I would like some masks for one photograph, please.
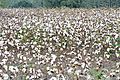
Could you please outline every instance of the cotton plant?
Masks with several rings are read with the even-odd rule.
[[[1,56],[0,65],[6,70],[2,72],[7,72],[9,68],[11,72],[17,76],[14,76],[11,74],[6,75],[8,73],[3,73],[5,74],[6,78],[13,76],[12,78],[13,79],[18,76],[23,79],[34,79],[36,78],[41,80],[45,79],[46,75],[48,75],[49,79],[54,80],[58,80],[58,76],[59,74],[59,79],[66,80],[66,75],[68,75],[69,79],[73,79],[71,78],[72,76],[75,80],[79,79],[79,77],[83,77],[89,80],[93,78],[95,72],[97,75],[97,79],[100,75],[101,78],[101,71],[99,71],[93,70],[93,76],[92,76],[86,72],[93,67],[93,64],[99,66],[103,64],[102,61],[107,60],[107,62],[106,63],[111,61],[111,57],[118,59],[119,59],[120,55],[119,40],[119,25],[119,10],[117,10],[118,14],[114,9],[109,10],[105,9],[90,9],[89,12],[85,9],[59,9],[61,10],[53,9],[37,9],[39,10],[31,9],[27,9],[29,10],[23,9],[13,9],[15,10],[9,9],[11,13],[5,14],[8,15],[0,18],[2,20],[0,26],[0,55]],[[119,62],[115,62],[114,68],[115,66],[117,70],[118,68],[119,70]],[[83,76],[79,76],[80,72],[81,73],[80,69],[84,73]],[[59,66],[57,65],[61,65],[62,70],[59,70]],[[105,73],[102,77],[108,77]],[[15,74],[20,73],[20,76]],[[119,74],[119,71],[115,71],[116,73],[118,72]],[[30,74],[25,74],[27,73],[32,73]],[[6,11],[3,12],[7,12],[7,9]],[[110,74],[113,75],[113,73]],[[108,66],[111,67],[113,66]],[[37,73],[34,72],[39,72]]]

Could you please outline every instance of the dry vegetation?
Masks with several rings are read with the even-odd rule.
[[[0,80],[120,80],[120,10],[118,9],[69,9],[64,9],[1,9],[0,12]]]

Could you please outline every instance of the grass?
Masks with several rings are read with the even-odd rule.
[[[93,80],[108,80],[102,75],[106,74],[100,70],[92,69],[89,71],[90,75],[95,79]]]

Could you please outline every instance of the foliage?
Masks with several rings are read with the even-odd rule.
[[[104,74],[102,71],[94,69],[92,69],[90,70],[90,74],[94,79],[95,80],[105,80],[107,79],[103,76]]]
[[[21,7],[20,8],[26,7],[24,8],[33,7],[32,3],[25,1],[21,1],[16,4],[11,7],[17,8]]]
[[[17,7],[34,7],[32,6],[37,7],[43,7],[52,8],[66,6],[64,7],[77,8],[83,7],[86,8],[92,8],[107,7],[120,7],[120,0],[0,0],[0,6],[3,7],[11,7],[11,6],[16,8]]]
[[[0,7],[4,8],[6,5],[6,0],[0,0]]]

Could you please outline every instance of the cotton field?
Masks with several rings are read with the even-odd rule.
[[[68,9],[70,8],[61,9],[56,9],[0,9],[0,80],[120,80],[120,9]]]

